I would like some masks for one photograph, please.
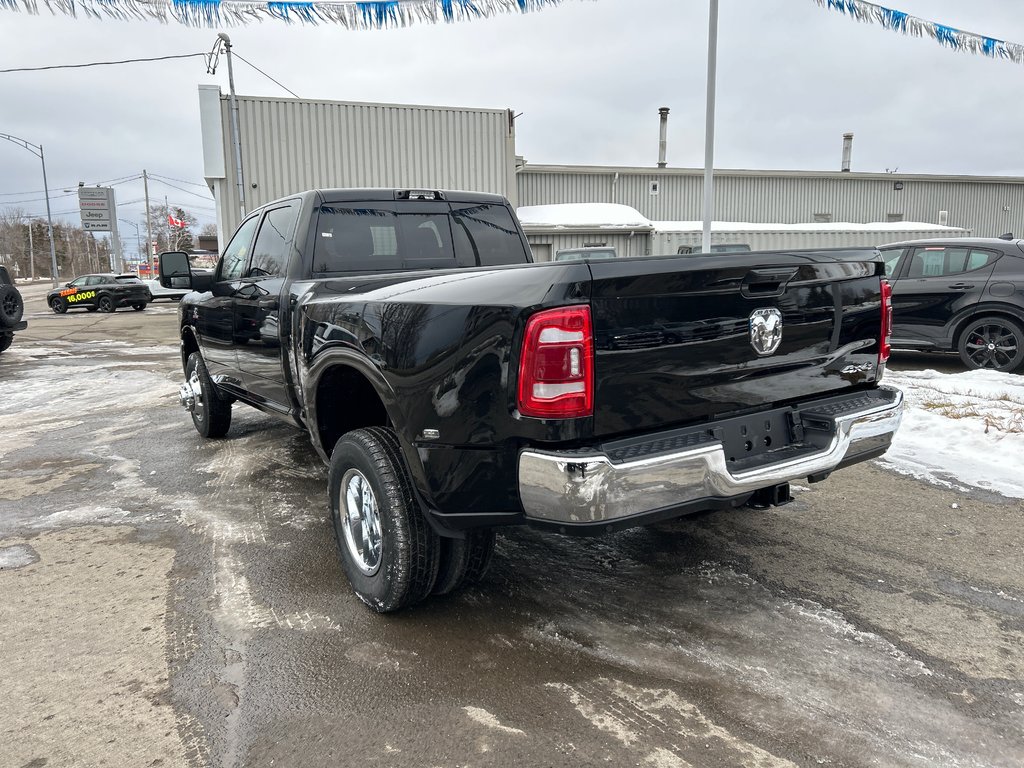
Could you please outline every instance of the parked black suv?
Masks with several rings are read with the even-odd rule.
[[[113,312],[119,307],[128,306],[140,311],[153,299],[148,287],[135,275],[93,274],[79,277],[68,283],[62,288],[50,291],[47,295],[47,303],[55,314],[64,314],[68,309],[79,307],[92,311]]]
[[[27,328],[27,322],[23,320],[24,303],[21,295],[11,279],[6,267],[0,265],[0,354],[11,346],[15,332]]]
[[[931,351],[956,351],[967,368],[1012,371],[1024,364],[1024,241],[989,238],[965,238],[949,240],[921,240],[890,244],[880,247],[892,287],[893,309],[892,348],[897,349]]]

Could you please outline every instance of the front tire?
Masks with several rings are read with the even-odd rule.
[[[23,316],[24,306],[23,299],[14,285],[0,285],[0,326],[7,326],[12,328],[20,322]]]
[[[5,334],[0,336],[0,353],[1,353],[10,347],[13,341],[13,334]]]
[[[211,439],[223,437],[229,431],[231,419],[231,404],[221,399],[199,352],[193,352],[189,357],[186,364],[186,381],[196,395],[191,417],[196,430],[202,437]]]
[[[54,297],[50,303],[50,307],[55,314],[63,314],[67,312],[67,304],[59,297]]]
[[[396,434],[390,429],[374,427],[350,431],[338,440],[331,457],[329,479],[330,508],[342,566],[356,595],[377,613],[393,612],[417,603],[431,593],[437,576],[440,548],[439,538],[421,512],[412,493],[412,485]]]
[[[970,321],[961,334],[958,343],[959,356],[966,367],[970,369],[983,369],[1010,372],[1019,367],[1024,360],[1024,331],[1019,324],[1005,317],[985,317]]]

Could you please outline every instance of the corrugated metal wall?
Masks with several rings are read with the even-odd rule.
[[[508,196],[516,204],[514,131],[508,110],[492,110],[262,98],[240,96],[238,104],[247,211],[279,197],[312,188],[353,187],[439,188],[489,192]],[[213,180],[222,229],[233,230],[239,220],[239,203],[234,177],[235,162],[230,137],[230,108],[227,96],[221,98],[224,150],[228,176],[222,181]]]
[[[1005,232],[1024,234],[1024,180],[1014,178],[974,180],[964,177],[915,176],[911,175],[718,171],[715,182],[715,219],[719,221],[799,223],[815,221],[815,214],[831,214],[831,221],[863,223],[888,220],[891,214],[901,215],[904,221],[939,223],[939,211],[948,211],[948,225],[971,229],[976,236],[997,236]],[[702,211],[703,179],[701,171],[676,169],[600,168],[526,165],[517,174],[519,205],[601,202],[630,205],[651,220],[699,220]],[[652,194],[652,183],[657,183],[657,194]]]
[[[968,234],[966,230],[873,231],[792,231],[788,232],[752,230],[748,231],[714,232],[712,239],[712,244],[748,244],[752,250],[777,250],[852,247],[877,247],[887,243],[918,239],[940,237],[962,237]],[[651,235],[651,254],[676,254],[679,246],[701,246],[702,232],[664,232]]]
[[[531,246],[542,246],[533,249],[535,260],[544,261],[552,259],[558,250],[570,248],[579,248],[587,246],[607,246],[614,247],[619,257],[639,256],[646,255],[649,249],[649,235],[645,233],[630,234],[601,232],[597,231],[588,233],[539,233],[527,231],[527,238]]]

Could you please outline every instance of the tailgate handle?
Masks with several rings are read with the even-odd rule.
[[[798,267],[780,269],[757,269],[749,271],[743,279],[740,289],[741,295],[747,298],[775,297],[780,296],[785,292],[788,282],[798,273]]]

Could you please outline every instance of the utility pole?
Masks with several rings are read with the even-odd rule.
[[[144,191],[146,211],[147,241],[147,258],[149,266],[149,274],[150,280],[154,278],[154,269],[153,244],[150,205],[148,189],[148,175],[145,169],[143,171]]]
[[[240,141],[238,109],[233,76],[232,56],[231,51],[232,46],[229,36],[225,33],[219,33],[218,38],[223,42],[227,61],[229,85],[229,97],[231,117],[231,129],[235,163],[236,179],[239,201],[241,218],[245,218],[246,210],[244,182]]]
[[[31,280],[34,281],[35,277],[34,251],[33,236],[33,222],[30,217],[28,225],[30,260],[30,272]]]
[[[167,250],[175,250],[171,244],[170,212],[167,196],[165,196],[165,212],[167,217],[165,221],[166,241]]]

